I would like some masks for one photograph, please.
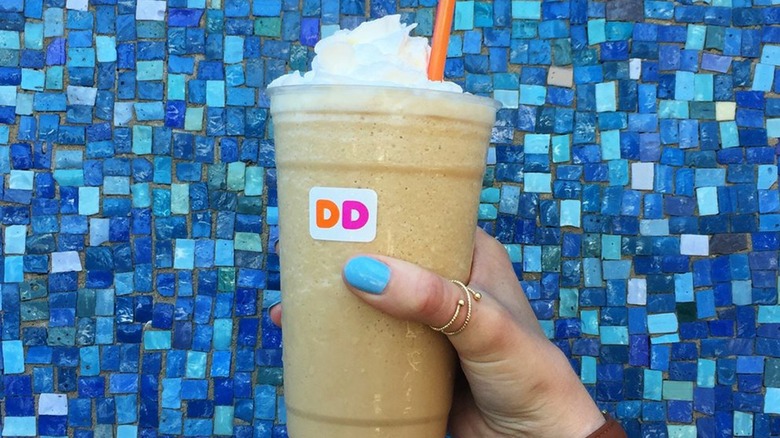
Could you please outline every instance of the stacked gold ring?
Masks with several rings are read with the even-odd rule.
[[[461,299],[457,301],[457,306],[453,315],[449,321],[444,325],[440,327],[436,327],[430,326],[431,329],[449,336],[455,335],[462,332],[466,328],[470,321],[472,312],[472,296],[475,301],[479,301],[482,297],[481,293],[473,290],[460,281],[458,280],[449,280],[453,283],[459,286],[466,296],[466,300]],[[451,331],[447,331],[457,319],[460,313],[461,309],[464,305],[467,306],[467,310],[465,319],[462,325],[457,330]]]

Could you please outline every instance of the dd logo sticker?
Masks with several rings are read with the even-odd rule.
[[[369,242],[374,240],[376,236],[377,196],[373,190],[367,189],[315,187],[310,190],[309,199],[309,215],[310,233],[313,239],[320,240],[354,242]]]

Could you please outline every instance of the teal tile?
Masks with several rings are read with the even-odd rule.
[[[214,435],[221,436],[233,436],[234,426],[233,428],[234,420],[234,406],[215,406],[214,417]]]
[[[670,400],[693,401],[693,382],[664,380],[663,383],[663,400]]]
[[[159,60],[154,60],[150,61],[137,61],[136,79],[139,81],[158,81],[163,80],[165,66],[163,61]]]

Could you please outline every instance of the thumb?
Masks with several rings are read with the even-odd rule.
[[[451,322],[446,331],[453,332],[468,324],[460,333],[448,337],[462,359],[488,359],[494,356],[499,357],[518,340],[515,331],[504,329],[511,323],[511,316],[496,300],[480,291],[481,298],[477,299],[474,295],[468,297],[465,288],[411,263],[385,256],[358,256],[349,260],[344,266],[343,277],[349,289],[369,305],[398,319],[412,321],[435,327],[441,327]],[[471,303],[470,313],[468,306],[469,299]],[[458,315],[453,319],[457,309]]]

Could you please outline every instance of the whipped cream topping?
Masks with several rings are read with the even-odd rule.
[[[296,71],[280,77],[269,84],[269,88],[292,85],[328,84],[335,85],[378,85],[429,89],[462,93],[462,88],[453,82],[429,80],[427,76],[428,61],[431,49],[426,38],[409,36],[417,24],[406,25],[401,23],[400,15],[390,15],[379,19],[365,22],[353,30],[340,30],[318,42],[314,48],[316,55],[312,62],[312,70],[303,74]]]

